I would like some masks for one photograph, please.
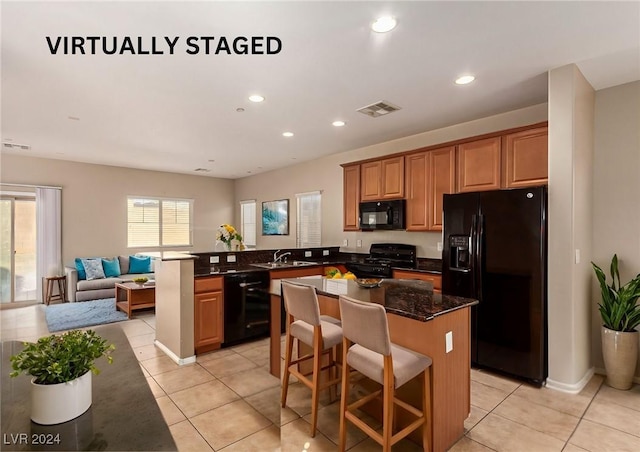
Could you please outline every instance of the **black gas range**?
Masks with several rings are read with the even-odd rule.
[[[416,268],[417,264],[416,249],[416,245],[400,244],[382,243],[380,244],[372,244],[369,252],[369,256],[360,262],[350,262],[345,264],[347,269],[353,273],[359,278],[369,278],[373,277],[384,278],[392,278],[392,270],[394,267],[405,268]]]

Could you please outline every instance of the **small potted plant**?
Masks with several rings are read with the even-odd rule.
[[[94,364],[95,360],[105,355],[110,364],[113,360],[111,353],[115,348],[114,344],[109,344],[92,330],[73,330],[60,335],[53,335],[41,338],[35,343],[25,343],[23,351],[10,357],[13,370],[10,375],[14,378],[23,372],[33,376],[31,396],[31,419],[38,424],[49,425],[66,422],[81,415],[90,407],[92,399],[91,388],[91,373],[98,375],[99,371]]]
[[[607,384],[614,388],[626,390],[632,387],[638,356],[638,340],[639,332],[635,329],[640,323],[640,307],[637,303],[640,293],[640,274],[625,284],[621,286],[618,265],[618,259],[615,253],[611,261],[610,272],[612,279],[611,286],[607,283],[605,274],[602,269],[592,262],[593,267],[601,289],[601,303],[599,303],[599,309],[602,321],[602,345],[603,355],[607,377]]]

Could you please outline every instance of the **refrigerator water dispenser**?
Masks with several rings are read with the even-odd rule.
[[[470,237],[466,235],[451,235],[449,238],[450,254],[449,252],[450,258],[449,268],[453,270],[469,270],[471,266],[470,257]]]

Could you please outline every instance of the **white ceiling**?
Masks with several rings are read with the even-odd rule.
[[[536,104],[547,101],[547,70],[575,62],[596,90],[640,79],[640,2],[206,2],[17,3],[2,2],[2,140],[31,145],[31,150],[1,150],[7,153],[192,174],[195,168],[211,169],[207,176],[237,178],[364,146]],[[45,37],[66,36],[142,36],[147,49],[153,37],[180,37],[174,55],[50,55]],[[278,55],[187,55],[185,40],[191,36],[226,36],[277,36],[283,43]],[[356,112],[358,108],[384,99],[403,108],[399,112],[373,119]],[[376,34],[369,29],[370,22],[382,13],[395,15],[399,26],[389,34]],[[474,84],[457,87],[452,81],[464,72],[476,75]],[[246,98],[256,92],[266,97],[265,103],[253,104]],[[336,129],[330,123],[339,118],[348,124]],[[283,138],[284,130],[295,132],[294,138]]]

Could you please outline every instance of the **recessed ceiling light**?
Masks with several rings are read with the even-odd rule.
[[[333,126],[337,127],[341,127],[345,125],[346,123],[344,121],[338,120],[332,123]]]
[[[236,108],[236,112],[244,112],[245,110],[244,108],[240,107],[238,108]]]
[[[476,78],[472,75],[464,75],[466,76],[462,76],[455,80],[455,83],[461,85],[468,84],[474,81],[475,79]]]
[[[282,136],[287,137],[293,137],[294,135],[294,133],[290,132],[286,132],[282,133]]]
[[[380,33],[384,33],[388,32],[392,30],[396,27],[397,23],[396,19],[391,16],[383,16],[378,18],[372,23],[371,28],[374,31]]]
[[[79,121],[80,119],[79,117],[73,116],[68,116],[69,121],[70,120]]]
[[[249,96],[249,100],[252,102],[258,103],[264,101],[265,99],[263,96],[259,95],[255,94],[257,95],[253,95]]]

